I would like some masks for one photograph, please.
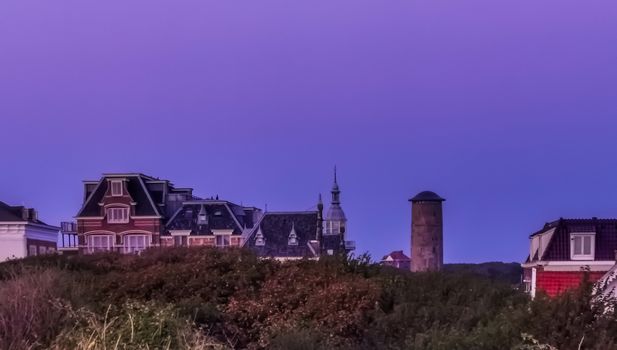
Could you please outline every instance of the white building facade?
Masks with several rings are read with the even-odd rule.
[[[33,209],[20,206],[10,206],[0,201],[0,261],[38,255],[55,253],[57,250],[57,244],[59,227],[48,225],[38,219],[36,211]]]

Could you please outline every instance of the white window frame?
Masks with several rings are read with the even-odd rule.
[[[88,252],[93,253],[105,251],[109,251],[113,250],[114,244],[114,235],[108,234],[97,234],[93,235],[89,235],[87,238],[87,242]],[[95,241],[97,241],[100,243],[104,243],[106,244],[95,245]]]
[[[130,207],[112,207],[106,209],[107,218],[107,222],[112,224],[117,223],[128,223],[130,214],[129,211]]]
[[[123,195],[123,181],[121,180],[111,180],[110,183],[111,188],[110,189],[111,196],[116,197],[124,196]],[[118,191],[114,191],[114,187],[116,186],[119,186],[119,193]]]
[[[37,256],[38,254],[38,250],[36,245],[31,244],[31,245],[28,246],[28,256]]]
[[[135,254],[140,252],[150,247],[150,236],[143,234],[128,234],[123,237],[124,253],[128,254],[131,253]]]
[[[579,233],[573,232],[575,233],[570,233],[570,254],[571,260],[594,260],[595,256],[595,232],[589,232]],[[575,243],[577,239],[580,239],[580,252],[575,252],[576,243]],[[585,253],[585,241],[588,240],[589,244],[589,248],[588,253]]]
[[[216,247],[221,248],[226,248],[231,246],[231,235],[215,235],[215,243]],[[224,243],[223,244],[219,244],[219,240],[220,240]],[[226,245],[225,243],[226,241]]]

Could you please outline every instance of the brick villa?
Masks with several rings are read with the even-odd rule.
[[[585,273],[589,274],[590,281],[594,282],[602,278],[615,264],[617,249],[617,219],[561,219],[553,222],[546,223],[544,227],[530,236],[530,247],[529,256],[523,264],[523,281],[527,291],[534,297],[539,290],[550,296],[554,296],[568,289],[578,287]]]
[[[346,218],[340,204],[340,192],[335,172],[331,206],[324,219],[321,195],[314,210],[283,212],[269,212],[253,207],[247,207],[216,198],[203,199],[193,195],[192,188],[177,188],[169,181],[137,173],[119,174],[104,174],[99,181],[84,181],[84,202],[76,218],[77,223],[78,251],[83,254],[105,251],[115,251],[127,254],[136,253],[151,247],[191,246],[234,247],[247,247],[261,256],[283,259],[316,258],[325,254],[331,255],[354,249],[354,243],[346,240]]]

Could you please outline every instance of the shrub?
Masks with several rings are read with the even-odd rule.
[[[0,349],[7,349],[183,349],[271,348],[280,349],[544,349],[604,349],[617,348],[617,318],[613,306],[592,301],[590,283],[552,299],[539,295],[533,302],[509,284],[463,273],[414,273],[384,268],[370,263],[369,257],[329,257],[317,262],[304,260],[284,263],[259,259],[247,251],[200,248],[152,249],[139,256],[104,254],[85,256],[54,256],[36,257],[0,264]]]

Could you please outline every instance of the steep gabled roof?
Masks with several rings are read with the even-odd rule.
[[[567,261],[571,259],[570,250],[570,233],[576,233],[595,232],[595,261],[611,261],[615,259],[615,254],[617,250],[617,219],[600,219],[596,218],[588,219],[562,219],[546,224],[543,229],[531,235],[530,238],[554,229],[555,230],[541,258],[537,253],[530,257],[530,261],[536,261],[540,259],[544,261]]]
[[[191,235],[209,235],[213,234],[213,230],[233,230],[233,234],[242,234],[244,227],[252,228],[252,217],[248,218],[242,207],[233,203],[222,200],[198,200],[183,203],[183,204],[166,224],[167,230],[191,230]],[[206,220],[200,222],[198,216],[201,213],[206,215]]]
[[[101,215],[100,207],[99,203],[101,203],[108,187],[108,179],[121,177],[127,179],[127,191],[135,203],[135,216],[161,216],[160,211],[155,204],[149,191],[144,182],[155,179],[142,174],[104,174],[97,186],[87,199],[78,213],[76,217],[97,217]]]
[[[310,244],[316,239],[318,214],[317,211],[306,211],[304,212],[266,212],[256,226],[245,245],[245,246],[254,251],[260,256],[266,257],[293,258],[316,257],[315,247]],[[256,245],[256,232],[260,232],[263,234],[264,242],[264,246]],[[297,241],[297,245],[289,245],[289,239],[293,229]]]
[[[406,256],[401,249],[398,251],[394,251],[387,255],[382,258],[382,260],[386,260],[389,256],[393,261],[410,261],[410,257]]]

